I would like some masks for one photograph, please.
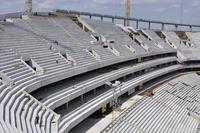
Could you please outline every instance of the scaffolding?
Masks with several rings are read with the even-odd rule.
[[[114,127],[115,113],[116,110],[117,112],[118,103],[117,88],[120,87],[119,89],[120,89],[120,93],[121,91],[121,86],[120,86],[121,82],[119,81],[115,81],[115,83],[111,84],[113,94],[112,99],[112,133],[114,133],[115,132]]]

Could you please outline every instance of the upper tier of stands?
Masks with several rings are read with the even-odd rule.
[[[200,51],[198,41],[198,35],[199,35],[198,33],[188,32],[185,33],[185,36],[187,36],[187,39],[181,39],[175,32],[169,31],[162,31],[162,32],[165,36],[165,38],[168,42],[170,44],[176,49],[178,50],[178,55],[181,60],[187,61],[192,60],[190,61],[195,60],[195,61],[199,60],[200,54],[199,55]]]
[[[166,45],[168,45],[169,44],[165,44],[164,49],[165,47],[165,50],[161,49],[160,48],[156,46],[156,42],[149,42],[149,40],[142,35],[139,34],[139,36],[135,35],[132,37],[136,39],[136,41],[132,39],[121,29],[113,24],[109,22],[102,22],[97,20],[85,19],[83,17],[83,21],[84,21],[94,30],[92,31],[102,36],[107,40],[110,40],[114,42],[111,44],[110,45],[114,47],[122,55],[124,54],[124,56],[129,56],[133,54],[133,52],[129,51],[127,51],[127,47],[126,46],[128,45],[134,49],[135,49],[135,54],[139,54],[150,53],[153,51],[153,53],[160,52],[174,51],[173,50],[173,49]],[[150,50],[147,49],[146,50],[144,46],[141,45],[148,45],[146,46],[150,48]],[[169,49],[166,49],[167,46]]]
[[[148,36],[148,38],[158,45],[159,45],[165,50],[171,49],[175,47],[172,46],[160,37],[153,31],[149,30],[142,30],[143,33],[147,36]]]

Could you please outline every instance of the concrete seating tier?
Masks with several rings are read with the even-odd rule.
[[[107,22],[102,22],[97,20],[83,19],[83,20],[91,26],[94,30],[97,33],[104,36],[107,40],[111,40],[114,41],[113,47],[117,49],[121,54],[121,56],[128,56],[132,55],[131,50],[129,53],[123,46],[129,44],[127,45],[131,45],[136,51],[136,53],[145,53],[144,49],[135,42],[124,32],[118,27],[111,23]],[[125,51],[123,50],[125,49]]]
[[[200,43],[199,40],[200,42],[199,36],[200,38],[200,34],[197,32],[186,32],[186,34],[191,42],[193,42],[193,46],[194,45],[199,48],[200,47]]]
[[[112,101],[112,96],[113,90],[111,89],[101,95],[84,104],[80,107],[69,113],[64,116],[62,116],[60,126],[60,131],[63,132],[68,132],[68,131],[79,123],[86,118],[103,106]],[[170,72],[175,71],[181,68],[181,66],[179,65],[175,65],[170,67],[148,73],[133,79],[129,81],[123,83],[122,86],[117,88],[116,91],[116,95],[119,96],[136,87],[141,85],[143,83],[160,76]]]
[[[48,107],[52,109],[54,109],[67,102],[75,98],[96,88],[105,84],[106,82],[111,81],[138,71],[152,67],[158,65],[169,63],[169,64],[177,60],[176,59],[175,57],[168,57],[170,58],[158,59],[153,61],[149,61],[142,63],[136,65],[131,67],[127,67],[122,69],[112,71],[108,73],[102,74],[98,74],[97,76],[93,77],[86,79],[79,83],[79,82],[74,84],[76,85],[72,86],[71,87],[72,82],[70,85],[70,86],[64,82],[59,84],[59,85],[56,84],[49,87],[48,88],[48,93],[44,96],[44,93],[40,92],[36,92],[38,93],[37,95],[40,100],[40,98],[44,99],[40,102],[42,102]],[[56,92],[55,89],[51,89],[49,88],[51,88],[56,88]],[[45,89],[44,87],[44,90],[46,90],[47,88]],[[51,90],[53,91],[51,92],[50,90]],[[41,93],[41,97],[40,95]]]
[[[104,36],[107,40],[114,41],[114,43],[110,43],[108,48],[104,48],[100,45],[90,43],[94,40],[89,33],[85,32],[73,21],[69,17],[41,16],[30,16],[30,18],[24,19],[14,19],[13,22],[0,22],[2,25],[0,31],[0,132],[12,133],[14,131],[17,133],[25,132],[26,133],[46,133],[67,132],[72,128],[105,104],[111,102],[112,97],[112,93],[110,89],[105,93],[95,98],[62,117],[60,123],[60,115],[52,110],[79,96],[89,91],[105,84],[106,81],[112,81],[143,69],[164,64],[169,64],[169,66],[155,71],[147,70],[149,72],[139,76],[126,82],[121,89],[116,89],[119,96],[143,83],[167,73],[186,68],[199,68],[199,65],[189,66],[185,66],[177,64],[173,64],[178,59],[175,57],[176,51],[172,50],[167,50],[159,51],[153,43],[148,41],[143,38],[144,42],[155,50],[151,52],[145,52],[143,48],[139,45],[120,29],[112,24],[105,22],[85,20],[98,33]],[[127,61],[132,61],[141,62],[133,66],[128,66],[121,69],[111,71],[107,73],[97,74],[78,81],[74,82],[74,86],[68,86],[64,83],[59,86],[51,86],[56,87],[54,91],[47,90],[47,85],[73,77],[90,71],[120,63],[127,63]],[[42,87],[45,87],[45,97],[40,101],[28,94]],[[194,113],[199,115],[198,103],[187,106]],[[195,95],[194,91],[187,97],[195,97],[196,100],[200,100]],[[185,97],[186,93],[178,93],[176,97]],[[75,64],[68,60],[68,54],[74,60]],[[136,52],[132,52],[126,45],[130,45]],[[92,50],[100,59],[96,58],[91,52]],[[112,50],[120,54],[111,52]],[[129,131],[134,130],[129,127]],[[43,72],[38,74],[39,70]],[[188,98],[187,101],[193,101]],[[185,106],[183,102],[180,104]],[[154,57],[156,55],[161,57]],[[153,59],[149,58],[151,55]]]
[[[137,36],[140,38],[138,39],[141,39],[143,43],[147,45],[150,49],[150,51],[154,52],[157,51],[161,51],[164,49],[162,48],[158,48],[160,47],[156,46],[155,42],[149,40],[142,35]]]
[[[11,61],[4,62],[0,63],[0,71],[4,73],[6,77],[5,77],[3,77],[0,89],[0,115],[3,122],[4,120],[4,126],[2,130],[7,130],[5,126],[5,124],[10,125],[8,130],[11,132],[16,128],[20,131],[27,132],[37,132],[35,127],[36,127],[36,119],[40,119],[40,123],[37,123],[39,125],[45,125],[49,124],[49,126],[44,128],[44,132],[48,131],[49,132],[55,131],[56,129],[55,127],[51,129],[52,121],[55,121],[55,119],[57,115],[49,109],[45,109],[42,104],[39,103],[27,93],[25,92],[21,92],[21,87],[23,87],[27,86],[29,81],[36,79],[36,76],[37,77],[32,69],[26,66],[26,65],[21,59],[17,59],[16,55],[12,51],[6,50],[1,50],[0,53],[2,61],[10,58]],[[44,112],[48,112],[49,116],[45,116],[41,115],[39,118],[38,114],[42,109]],[[4,78],[8,77],[10,80],[10,82],[4,82]],[[39,110],[35,112],[35,108],[39,108]],[[41,130],[41,126],[39,126],[37,130]],[[8,53],[9,54],[9,58],[7,58]],[[18,132],[17,129],[16,132]]]
[[[148,37],[152,39],[152,42],[153,40],[155,44],[156,43],[160,45],[165,49],[167,50],[168,48],[168,50],[172,49],[172,48],[169,43],[168,43],[160,37],[153,31],[149,30],[145,30],[141,31],[145,33],[144,34],[148,36]]]
[[[141,99],[135,104],[131,107],[125,111],[115,120],[114,126],[113,128],[111,123],[103,132],[104,133],[116,132],[149,132],[147,133],[156,132],[173,132],[188,133],[199,132],[199,107],[200,107],[199,103],[195,102],[195,99],[198,99],[199,91],[198,84],[199,86],[200,77],[196,74],[187,74],[177,78],[163,85],[154,91],[154,96],[150,97],[145,96]]]
[[[181,40],[175,32],[167,31],[163,31],[163,33],[166,37],[167,40],[171,43],[172,43],[177,47],[175,48],[184,49],[188,49],[188,47],[182,42],[181,41]]]

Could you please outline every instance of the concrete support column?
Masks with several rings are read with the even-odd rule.
[[[143,85],[142,83],[139,87],[139,90],[142,90],[143,89]]]
[[[151,27],[151,22],[148,22],[148,28],[150,31]]]
[[[128,20],[124,19],[124,26],[127,26],[127,21]]]
[[[94,91],[94,95],[96,95],[97,94],[96,89],[95,87]]]
[[[110,108],[114,106],[114,104],[118,102],[118,97],[116,97],[114,102],[113,100],[109,103],[110,107]]]
[[[175,25],[175,31],[179,30],[178,29],[178,25]]]
[[[104,105],[102,108],[102,113],[106,112],[107,110],[107,105]]]
[[[142,71],[143,70],[139,71],[139,75],[142,75]]]
[[[166,24],[162,23],[162,30],[166,29],[165,28],[165,25]]]
[[[142,61],[141,58],[138,58],[138,63],[140,63]]]
[[[135,75],[135,73],[132,73],[131,76],[134,77]]]
[[[128,94],[129,96],[135,92],[135,88],[130,90],[129,89]]]
[[[69,106],[67,101],[67,103],[66,102],[65,107],[67,110]]]
[[[101,16],[101,21],[103,21],[103,16]]]
[[[114,18],[112,18],[112,23],[114,23]]]
[[[139,22],[140,21],[136,20],[136,29],[140,28],[139,27]]]
[[[123,81],[126,81],[127,77],[125,75],[123,78]]]
[[[84,97],[85,96],[81,95],[81,102],[84,102]]]
[[[113,102],[112,100],[109,104],[109,108],[112,108],[113,104]]]
[[[190,30],[192,33],[193,29],[192,26],[190,26]]]
[[[104,85],[106,90],[107,88],[108,90],[108,85]]]

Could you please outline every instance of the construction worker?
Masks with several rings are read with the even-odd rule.
[[[58,45],[58,41],[56,40],[53,42],[57,45]]]

